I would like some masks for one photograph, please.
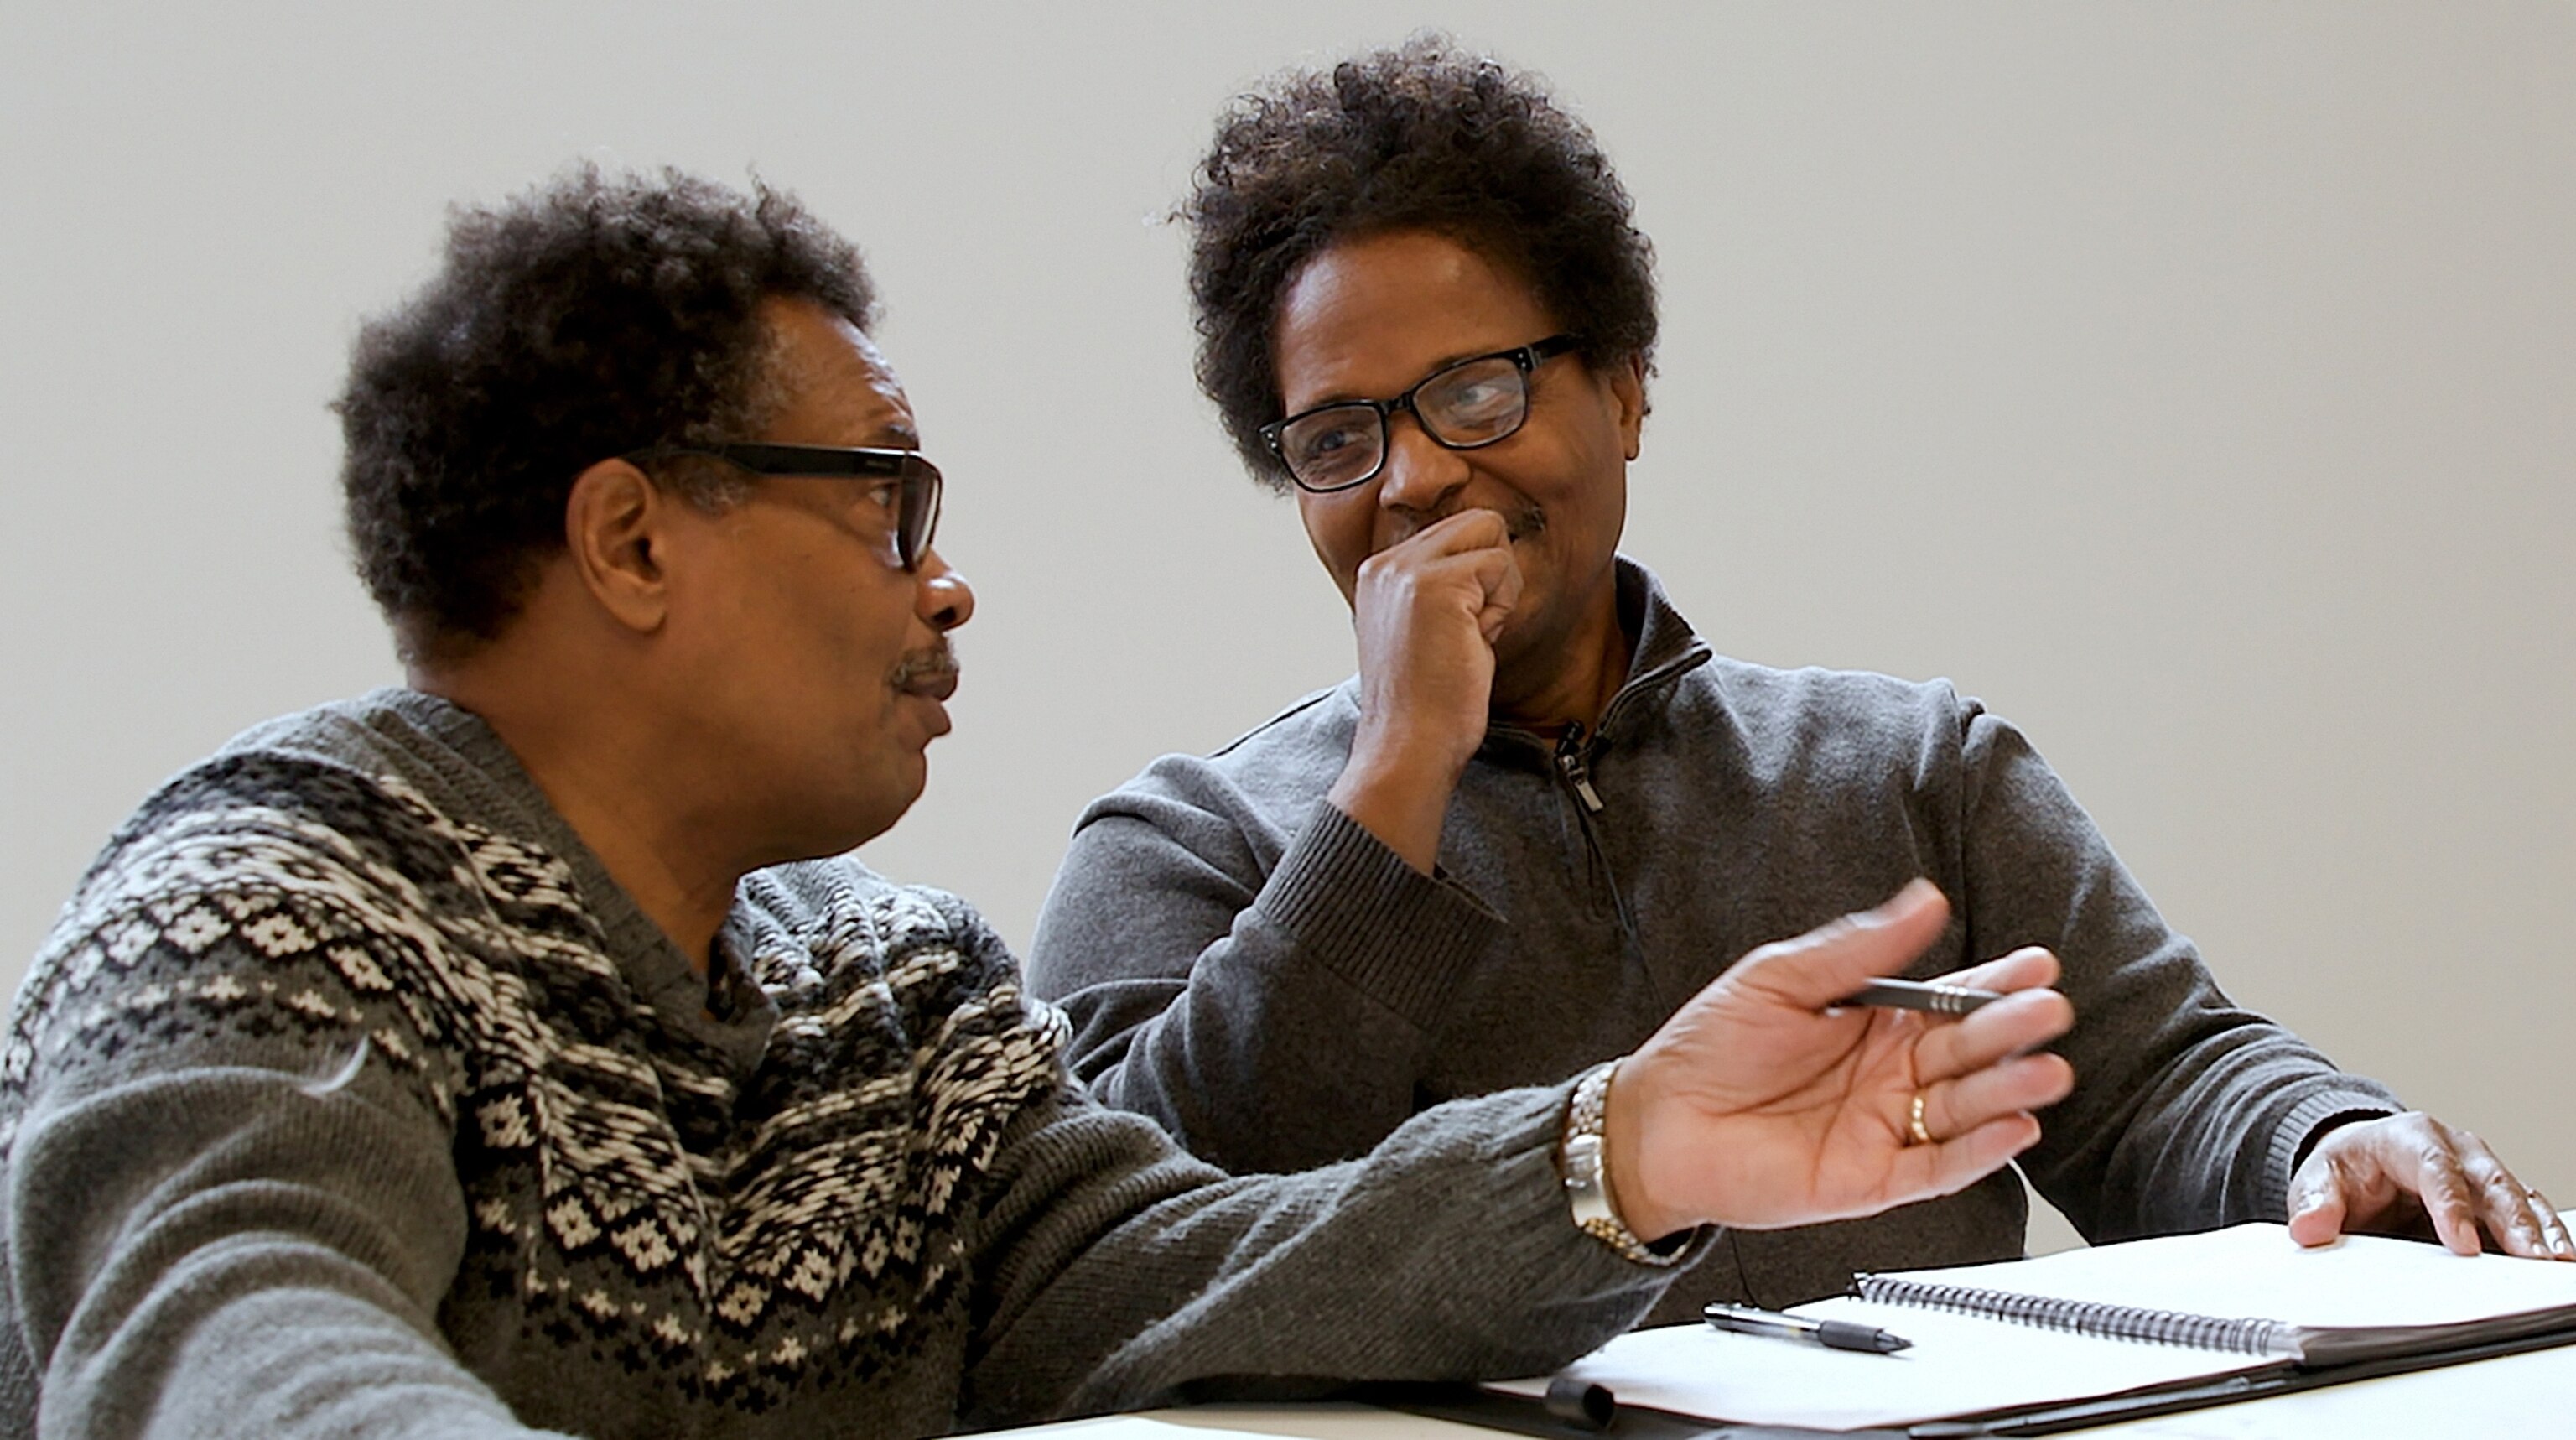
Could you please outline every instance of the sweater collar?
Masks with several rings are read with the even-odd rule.
[[[1714,652],[1672,605],[1658,578],[1643,565],[1621,554],[1615,561],[1620,621],[1637,636],[1627,678],[1605,711],[1605,723],[1625,695],[1662,684],[1708,661]]]
[[[413,760],[429,763],[468,813],[454,817],[526,837],[563,862],[626,981],[666,1022],[727,1054],[738,1071],[746,1072],[759,1061],[775,1018],[775,1008],[748,977],[748,932],[741,896],[715,938],[710,964],[725,967],[711,978],[701,977],[692,963],[645,913],[545,796],[516,754],[480,716],[443,698],[407,688],[388,688],[366,696],[359,706],[379,705],[432,744],[427,750],[405,746]],[[710,1014],[721,999],[726,1016]],[[442,750],[453,759],[443,764],[435,757]]]
[[[1584,744],[1615,736],[1634,722],[1631,717],[1650,708],[1650,698],[1711,658],[1714,652],[1671,603],[1658,578],[1643,565],[1622,554],[1614,559],[1618,620],[1634,639],[1626,677],[1605,706],[1598,726]],[[1516,727],[1497,725],[1489,727],[1483,751],[1490,755],[1512,755],[1548,763],[1561,743]]]

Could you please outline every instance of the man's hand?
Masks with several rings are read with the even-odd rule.
[[[1360,680],[1360,724],[1346,765],[1327,798],[1423,874],[1434,869],[1442,823],[1459,775],[1484,738],[1495,666],[1493,642],[1520,595],[1522,579],[1501,514],[1471,508],[1444,518],[1367,559],[1360,567],[1352,601]]]
[[[1961,1189],[2006,1163],[2041,1135],[2033,1111],[2063,1098],[2072,1086],[2072,1067],[2057,1055],[2024,1053],[2065,1033],[2074,1018],[2066,998],[2052,990],[2057,960],[2043,949],[2026,949],[1949,978],[2012,994],[1956,1020],[1903,1011],[1826,1007],[1870,979],[1895,973],[1932,943],[1947,922],[1948,903],[1929,882],[1916,880],[1882,906],[1752,952],[1687,1003],[1614,1073],[1604,1140],[1613,1200],[1633,1233],[1650,1241],[1699,1223],[1771,1228],[1858,1216]],[[1931,1144],[1913,1143],[1909,1128],[1918,1091]]]
[[[2291,1179],[2289,1227],[2292,1238],[2307,1247],[2326,1244],[2345,1231],[2432,1235],[2456,1254],[2473,1255],[2481,1250],[2481,1232],[2507,1255],[2576,1261],[2576,1247],[2560,1217],[2540,1192],[2521,1183],[2477,1136],[2417,1112],[2341,1124],[2322,1137]]]

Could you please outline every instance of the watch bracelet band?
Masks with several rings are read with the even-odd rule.
[[[1559,1151],[1560,1169],[1574,1225],[1622,1257],[1636,1264],[1660,1267],[1676,1264],[1681,1252],[1659,1253],[1636,1235],[1619,1215],[1609,1184],[1604,1146],[1608,1089],[1618,1063],[1614,1060],[1589,1072],[1576,1084],[1568,1110]]]

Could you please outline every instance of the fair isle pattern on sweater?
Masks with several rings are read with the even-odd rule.
[[[177,779],[138,811],[86,876],[30,975],[0,1061],[0,1156],[14,1146],[34,1069],[123,1071],[123,1060],[333,1055],[380,1071],[450,1131],[471,1229],[439,1317],[449,1334],[503,1332],[529,1353],[573,1351],[694,1401],[761,1411],[878,1365],[899,1366],[915,1325],[954,1326],[966,1264],[959,1223],[1012,1118],[1060,1084],[1061,1015],[1022,996],[1010,957],[950,896],[876,883],[848,867],[808,933],[757,927],[740,961],[780,1011],[761,1064],[747,1075],[632,992],[564,862],[529,842],[452,820],[403,781],[271,752],[225,756]],[[764,915],[816,913],[813,906],[761,904],[775,877],[753,876],[736,908]]]

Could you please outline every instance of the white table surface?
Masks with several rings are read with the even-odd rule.
[[[2461,1440],[2532,1440],[2536,1437],[2576,1436],[2576,1345],[2073,1432],[2108,1440],[2368,1440],[2372,1437],[2457,1437]],[[1321,1440],[1491,1440],[1502,1432],[1344,1403],[1290,1406],[1205,1406],[1036,1427],[1012,1435],[1063,1436],[1067,1440],[1218,1440],[1211,1432]]]

